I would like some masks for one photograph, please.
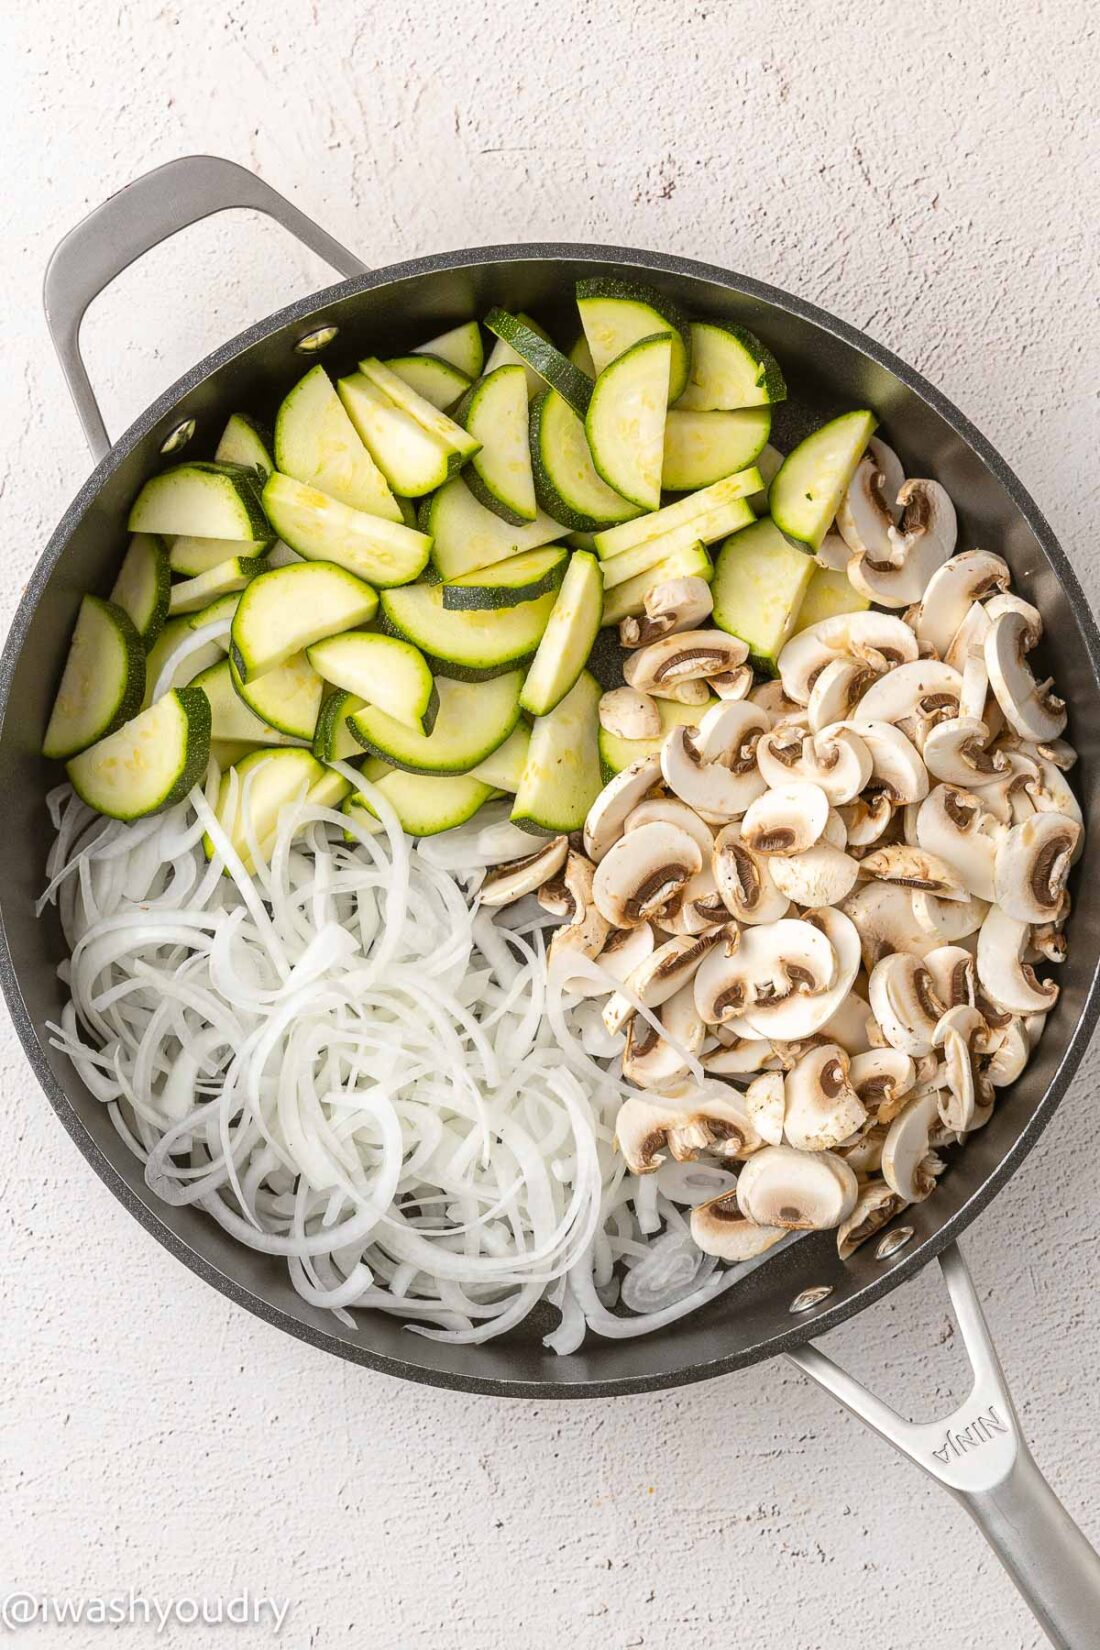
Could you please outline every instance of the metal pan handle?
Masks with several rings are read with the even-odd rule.
[[[231,161],[212,156],[190,156],[165,164],[130,183],[83,219],[57,246],[46,269],[43,298],[48,327],[93,456],[98,461],[110,450],[110,440],[80,352],[79,333],[88,304],[133,262],[173,234],[206,217],[231,208],[256,209],[271,217],[347,278],[364,273],[367,266],[261,179]]]
[[[1030,1455],[970,1274],[956,1245],[951,1245],[939,1258],[962,1339],[975,1376],[967,1401],[946,1418],[925,1424],[906,1421],[812,1343],[790,1354],[791,1361],[838,1399],[847,1409],[952,1493],[977,1524],[1057,1650],[1088,1650],[1100,1641],[1100,1558],[1071,1519]]]

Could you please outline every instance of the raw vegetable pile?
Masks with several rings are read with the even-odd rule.
[[[50,800],[58,835],[48,868],[69,945],[70,1008],[54,1032],[168,1201],[197,1203],[246,1244],[286,1258],[295,1288],[317,1305],[394,1310],[426,1334],[475,1341],[508,1331],[545,1298],[562,1314],[546,1343],[565,1353],[585,1336],[642,1334],[712,1298],[794,1232],[835,1227],[842,1256],[934,1189],[946,1147],[982,1125],[1025,1064],[1058,989],[1034,970],[1065,955],[1066,881],[1083,839],[1062,704],[1029,667],[1043,624],[994,552],[956,552],[956,512],[935,481],[908,480],[864,409],[830,420],[783,456],[767,444],[783,374],[760,340],[734,324],[688,321],[662,293],[601,278],[577,283],[581,335],[566,356],[530,317],[490,311],[491,356],[472,320],[396,359],[368,358],[336,384],[316,365],[279,407],[272,444],[245,414],[231,418],[212,461],[177,464],[145,483],[130,512],[131,541],[110,599],[85,597],[43,748],[69,775]]]

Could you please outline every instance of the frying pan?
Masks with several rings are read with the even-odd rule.
[[[113,1192],[161,1243],[232,1300],[315,1346],[404,1379],[482,1393],[531,1398],[598,1397],[660,1389],[707,1378],[783,1353],[957,1497],[985,1533],[1055,1644],[1075,1650],[1100,1641],[1100,1561],[1041,1476],[1027,1448],[956,1239],[1023,1161],[1066,1090],[1097,1020],[1100,879],[1080,877],[1060,998],[1033,1060],[927,1201],[898,1215],[880,1239],[842,1264],[831,1233],[808,1236],[693,1317],[649,1338],[596,1342],[565,1358],[541,1347],[550,1309],[504,1343],[452,1347],[408,1335],[395,1320],[365,1312],[346,1329],[298,1297],[279,1262],[237,1245],[198,1211],[160,1205],[144,1185],[141,1169],[67,1061],[49,1047],[44,1027],[63,1007],[56,969],[65,952],[55,917],[34,918],[48,843],[44,797],[57,775],[38,751],[80,596],[109,590],[125,538],[127,509],[144,478],[178,456],[209,457],[227,415],[238,408],[270,416],[295,377],[320,355],[331,372],[347,371],[367,351],[391,356],[497,303],[565,324],[574,281],[583,275],[633,276],[675,295],[689,312],[747,324],[782,360],[792,397],[776,414],[776,441],[782,448],[823,417],[857,404],[874,406],[908,473],[936,476],[958,505],[961,544],[990,546],[1008,558],[1016,586],[1040,607],[1057,642],[1057,677],[1071,709],[1068,736],[1080,754],[1075,780],[1088,821],[1100,830],[1100,637],[1079,583],[1047,523],[1008,466],[954,406],[885,348],[812,305],[760,282],[691,260],[600,246],[539,244],[458,251],[372,271],[259,179],[225,160],[193,156],[159,168],[115,195],[66,237],[50,262],[44,291],[48,322],[97,466],[65,513],[29,581],[0,662],[0,786],[8,820],[0,872],[0,974],[14,1023],[44,1091],[84,1155]],[[275,219],[346,278],[272,315],[209,355],[155,402],[112,447],[79,352],[79,327],[88,303],[138,256],[192,222],[227,208],[255,208]],[[955,1413],[923,1426],[904,1421],[830,1360],[812,1340],[893,1289],[938,1256],[974,1370],[974,1390]]]

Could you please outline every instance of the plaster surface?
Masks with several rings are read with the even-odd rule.
[[[1006,455],[1048,514],[1093,600],[1097,594],[1097,31],[1086,7],[1060,0],[1008,11],[992,0],[867,7],[844,0],[601,0],[351,4],[346,0],[36,0],[2,23],[0,490],[4,519],[0,617],[5,623],[48,532],[87,471],[86,452],[40,317],[39,286],[48,251],[82,214],[139,173],[181,154],[209,150],[250,165],[374,265],[424,251],[512,240],[589,239],[687,253],[765,278],[818,302],[889,344],[945,390]],[[293,1600],[282,1640],[300,1650],[551,1650],[784,1645],[785,1650],[1034,1650],[1044,1640],[962,1512],[785,1366],[770,1365],[692,1389],[599,1405],[496,1403],[407,1386],[328,1360],[232,1307],[172,1260],[112,1201],[53,1118],[6,1023],[0,1030],[0,1320],[2,1331],[0,1586],[60,1594],[267,1595]],[[1094,1542],[1100,1541],[1095,1353],[1100,1336],[1096,1053],[1039,1147],[964,1242],[1036,1455]],[[233,214],[198,227],[131,270],[88,316],[84,345],[114,433],[192,361],[256,317],[325,281],[325,270],[273,226]],[[948,1408],[962,1365],[939,1280],[928,1274],[831,1338],[832,1349],[916,1417]],[[31,1641],[45,1646],[101,1643],[104,1629],[37,1626]],[[157,1641],[213,1647],[229,1628],[169,1626]]]

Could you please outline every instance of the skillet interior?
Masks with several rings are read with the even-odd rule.
[[[596,1343],[566,1359],[544,1351],[539,1339],[556,1315],[534,1318],[510,1339],[484,1347],[445,1347],[412,1335],[383,1315],[361,1314],[354,1334],[308,1306],[293,1292],[281,1263],[240,1248],[200,1213],[161,1206],[145,1189],[139,1166],[70,1067],[45,1044],[44,1026],[64,1003],[55,972],[64,951],[56,919],[33,917],[49,841],[43,797],[58,773],[37,755],[76,609],[84,592],[108,593],[125,540],[125,513],[142,480],[160,466],[159,443],[182,415],[196,418],[198,429],[187,456],[209,456],[228,412],[241,408],[269,415],[306,363],[293,347],[299,337],[323,320],[341,332],[322,358],[330,371],[346,371],[366,352],[390,355],[496,303],[529,310],[550,325],[569,326],[568,296],[579,275],[632,273],[669,291],[692,313],[742,321],[759,334],[782,360],[792,398],[777,414],[773,438],[782,448],[822,417],[856,404],[873,406],[909,474],[936,476],[953,496],[960,517],[960,549],[980,545],[1001,552],[1012,565],[1015,587],[1040,607],[1046,619],[1048,660],[1070,705],[1069,737],[1081,755],[1073,778],[1090,822],[1100,786],[1100,639],[1084,595],[1045,521],[1006,465],[956,410],[894,356],[838,321],[772,288],[706,265],[609,248],[539,246],[482,249],[407,263],[343,283],[276,314],[208,357],[150,408],[114,448],[69,507],[28,585],[0,663],[0,784],[7,811],[7,849],[0,867],[0,974],[17,1029],[49,1099],[95,1170],[152,1234],[223,1293],[311,1344],[410,1380],[513,1396],[595,1396],[660,1388],[712,1376],[771,1355],[829,1328],[901,1282],[961,1231],[1015,1169],[1050,1117],[1082,1055],[1097,1016],[1100,888],[1077,872],[1069,959],[1061,971],[1062,994],[1034,1059],[986,1126],[958,1156],[932,1200],[902,1216],[916,1236],[894,1259],[880,1263],[869,1246],[840,1264],[831,1233],[814,1236],[783,1253],[710,1308],[653,1337]],[[830,1283],[834,1293],[817,1309],[792,1318],[789,1305],[800,1289]]]

